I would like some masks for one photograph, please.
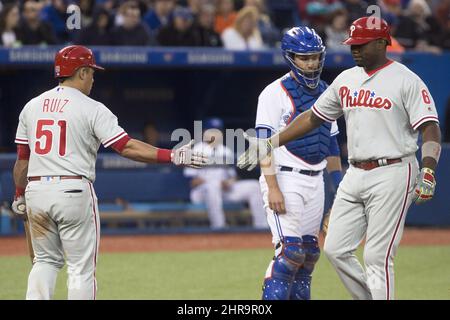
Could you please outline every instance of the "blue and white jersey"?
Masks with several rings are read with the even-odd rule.
[[[264,134],[265,129],[270,130],[269,136],[281,131],[301,113],[311,108],[321,93],[326,90],[327,84],[322,80],[316,89],[307,89],[301,86],[289,73],[269,84],[261,93],[258,100],[257,114],[255,126],[260,137],[262,132]],[[306,170],[320,171],[326,167],[326,157],[331,155],[330,147],[333,143],[333,137],[339,133],[336,121],[330,123],[325,123],[305,136],[274,150],[275,164],[278,166],[286,166]]]

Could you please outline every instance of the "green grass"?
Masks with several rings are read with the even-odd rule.
[[[265,271],[273,252],[269,249],[259,250],[220,251],[206,251],[182,253],[169,252],[155,253],[100,254],[97,275],[99,288],[98,299],[179,299],[183,300],[198,299],[260,299],[261,287]],[[396,258],[396,299],[450,299],[450,246],[425,247],[401,247]],[[31,268],[27,256],[19,257],[0,257],[0,299],[24,299],[28,274]],[[314,273],[312,299],[351,299],[326,258],[322,255]],[[65,299],[67,295],[66,284],[67,277],[65,267],[59,274],[55,295],[55,299]],[[357,253],[361,256],[361,250]]]

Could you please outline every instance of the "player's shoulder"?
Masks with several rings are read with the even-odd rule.
[[[410,81],[413,82],[418,81],[422,81],[419,76],[410,69],[405,65],[399,62],[395,61],[393,61],[392,65],[391,63],[392,69],[391,74],[394,75],[400,76],[400,77]]]
[[[356,66],[354,66],[354,67],[346,69],[339,74],[335,79],[333,82],[344,80],[344,81],[354,77],[362,72],[363,72],[363,68]]]
[[[288,73],[281,77],[276,79],[266,86],[260,94],[259,97],[262,98],[270,96],[274,96],[273,95],[278,93],[283,92],[282,85],[282,83],[281,82],[291,75]]]
[[[75,92],[76,96],[77,99],[85,105],[89,107],[99,107],[104,106],[103,103],[100,102],[88,96],[77,90],[77,92]]]
[[[87,97],[89,102],[93,108],[96,108],[102,110],[108,110],[109,112],[109,108],[106,105],[101,102],[86,96]]]
[[[92,98],[80,92],[79,93],[78,97],[77,95],[78,104],[84,108],[87,111],[92,114],[96,114],[94,113],[99,112],[109,111],[109,109],[103,103]]]
[[[41,94],[31,99],[26,103],[23,109],[25,110],[28,109],[33,106],[37,104],[41,99],[44,93]]]

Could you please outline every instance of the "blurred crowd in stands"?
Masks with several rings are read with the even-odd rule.
[[[328,50],[350,50],[340,43],[346,37],[349,24],[357,18],[368,14],[367,7],[371,5],[378,5],[385,20],[390,24],[394,38],[394,44],[389,50],[399,52],[410,50],[438,53],[450,47],[450,0],[183,0],[15,0],[0,0],[0,45],[7,47],[18,47],[24,45],[82,44],[87,45],[221,47],[237,50],[254,50],[277,47],[283,32],[294,25],[307,25],[313,27],[324,38]],[[73,10],[73,5],[78,6],[80,14],[80,29],[71,29],[67,27],[67,19],[78,9]]]

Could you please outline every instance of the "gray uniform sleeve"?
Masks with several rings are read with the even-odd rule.
[[[406,86],[403,91],[403,98],[404,104],[409,116],[409,120],[412,127],[415,131],[422,124],[429,121],[439,122],[435,104],[431,95],[427,87],[424,83],[419,77],[415,77],[406,83]]]
[[[106,148],[122,138],[128,134],[118,124],[118,120],[116,116],[104,105],[100,103],[97,107],[92,126],[93,126],[94,135],[99,139],[104,146]]]
[[[25,117],[26,112],[25,111],[25,107],[21,112],[19,116],[19,122],[16,134],[15,143],[18,144],[28,144],[29,142],[28,143],[27,127]]]
[[[340,100],[338,90],[339,90],[336,79],[320,96],[311,108],[315,115],[325,121],[330,122],[334,121],[343,115],[343,111]]]

